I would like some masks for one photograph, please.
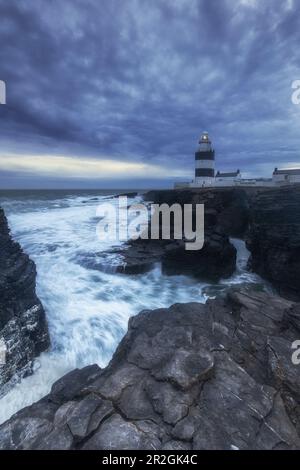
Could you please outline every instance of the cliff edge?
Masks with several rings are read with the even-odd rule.
[[[259,192],[253,200],[251,207],[251,212],[249,220],[249,229],[246,238],[247,242],[247,246],[251,253],[249,265],[251,269],[270,281],[277,290],[279,294],[292,300],[300,301],[300,184],[295,186]]]
[[[17,373],[24,375],[30,373],[32,360],[42,352],[48,348],[50,343],[44,309],[35,292],[36,276],[36,270],[34,262],[23,252],[19,244],[12,240],[4,212],[0,207],[0,337],[2,350],[0,368],[0,387],[8,382]]]

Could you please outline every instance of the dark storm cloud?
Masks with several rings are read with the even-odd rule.
[[[250,173],[270,171],[273,166],[299,161],[299,140],[300,108],[291,103],[291,82],[300,77],[300,2],[288,0],[153,0],[31,0],[0,0],[0,78],[7,83],[7,106],[0,106],[1,152],[24,154],[69,155],[142,162],[182,169],[184,175],[192,175],[194,150],[199,133],[205,129],[212,134],[218,153],[218,166],[223,168],[239,168]]]

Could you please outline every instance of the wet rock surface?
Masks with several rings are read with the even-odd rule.
[[[32,360],[42,352],[48,348],[50,343],[45,315],[42,305],[35,293],[36,271],[35,265],[22,250],[19,244],[13,241],[9,232],[6,218],[2,209],[0,207],[0,338],[2,346],[6,351],[4,364],[0,363],[0,386],[6,384],[19,372],[22,376],[31,372]]]
[[[299,411],[300,393],[298,376],[299,369],[291,361],[291,345],[299,336],[299,305],[276,296],[244,288],[231,290],[226,297],[208,301],[206,305],[194,303],[174,305],[170,308],[142,312],[130,320],[128,332],[117,349],[109,366],[102,370],[97,365],[73,371],[54,384],[50,394],[37,403],[20,411],[0,427],[0,448],[9,449],[162,449],[300,449],[299,430]]]

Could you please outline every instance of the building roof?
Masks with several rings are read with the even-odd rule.
[[[282,174],[287,175],[300,175],[300,168],[296,169],[281,169],[275,168],[274,172],[273,173],[274,175],[278,175]]]
[[[240,174],[240,170],[235,171],[237,172],[232,172],[222,173],[218,171],[216,175],[216,177],[236,177]]]

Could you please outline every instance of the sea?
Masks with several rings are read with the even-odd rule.
[[[99,219],[97,209],[101,203],[118,204],[116,196],[125,190],[36,190],[32,191],[0,191],[0,206],[5,209],[12,235],[36,264],[37,270],[37,294],[43,304],[46,313],[51,339],[51,348],[34,361],[34,374],[20,380],[16,378],[14,386],[0,399],[0,424],[22,408],[40,399],[49,392],[53,383],[71,370],[93,364],[105,367],[109,362],[118,344],[126,332],[129,318],[143,310],[168,307],[175,303],[204,302],[233,285],[244,283],[262,284],[262,280],[256,275],[247,271],[248,252],[242,240],[232,239],[238,253],[236,271],[232,277],[215,284],[203,282],[188,276],[168,276],[162,273],[159,264],[146,274],[133,275],[117,274],[113,269],[121,242],[101,240],[97,237],[96,230]],[[128,198],[128,204],[141,201],[142,194]],[[104,269],[103,265],[109,265],[112,269]]]

